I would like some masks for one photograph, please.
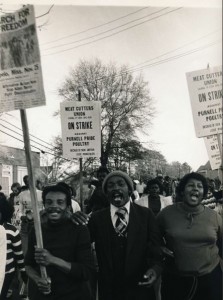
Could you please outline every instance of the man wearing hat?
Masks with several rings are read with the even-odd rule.
[[[161,273],[161,260],[160,251],[161,239],[155,218],[151,211],[147,208],[139,206],[130,201],[130,196],[133,190],[133,183],[130,177],[125,173],[121,171],[115,171],[108,174],[104,180],[102,187],[103,191],[110,203],[109,207],[96,212],[92,214],[88,224],[90,231],[92,242],[95,242],[96,251],[99,269],[99,278],[98,283],[100,300],[150,300],[155,299],[154,291],[151,287]]]

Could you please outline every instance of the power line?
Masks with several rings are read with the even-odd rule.
[[[85,30],[72,34],[62,37],[53,41],[51,41],[41,44],[41,46],[56,42],[57,42],[64,39],[74,36],[84,33],[85,33],[94,29],[100,28],[101,27],[112,23],[119,20],[127,17],[134,14],[138,13],[138,12],[146,9],[149,7],[145,7],[143,8],[138,10],[131,13],[127,14],[123,16],[108,22],[102,24],[94,27],[89,28]]]
[[[18,134],[18,135],[22,136],[24,135],[17,132],[12,129],[8,128],[10,127],[4,126],[4,125],[0,123],[0,125],[6,129],[7,129],[13,132],[14,133]],[[31,139],[29,140],[37,144],[50,150],[50,151],[54,151],[54,149],[50,148],[39,143]]]
[[[145,68],[152,67],[158,65],[174,60],[188,55],[202,50],[210,47],[222,41],[220,40],[213,42],[203,46],[199,48],[193,49],[187,52],[176,55],[172,57],[161,60],[162,61],[155,62],[151,64],[143,66],[142,67],[131,70],[131,72],[139,71],[144,69]],[[121,76],[120,74],[119,76]]]
[[[130,29],[143,24],[145,23],[161,17],[165,15],[169,14],[178,10],[182,9],[182,7],[175,9],[166,13],[150,19],[134,25],[127,28],[121,30],[112,34],[106,36],[83,44],[75,46],[75,47],[70,48],[58,51],[53,53],[42,55],[43,57],[48,56],[54,55],[57,54],[68,51],[81,47],[86,45],[91,44],[96,42],[107,38],[118,34],[119,33],[123,32]]]
[[[15,128],[20,129],[18,130],[22,131],[22,129],[5,120],[4,119],[0,119],[0,120],[5,122],[14,127]],[[49,146],[53,146],[52,145],[45,141],[31,134],[28,134],[31,136],[49,145]],[[11,116],[8,114],[7,114],[7,115]]]
[[[59,156],[46,151],[44,151],[33,145],[29,145],[32,147],[37,149],[43,154],[49,154],[57,158],[60,158],[67,161],[73,162],[74,161],[60,156]],[[12,135],[11,135],[4,131],[0,129],[0,133],[1,132],[23,143],[24,143],[24,141],[19,139]]]
[[[218,29],[207,34],[199,38],[194,40],[179,47],[167,52],[160,55],[156,57],[149,60],[147,60],[141,63],[135,65],[135,66],[128,68],[128,70],[130,70],[135,67],[140,65],[154,60],[171,53],[183,48],[184,47],[194,43],[211,35],[221,30],[221,28]]]
[[[45,51],[61,47],[74,44],[80,42],[96,37],[104,34],[114,30],[122,27],[132,23],[138,21],[142,19],[144,19],[150,16],[158,13],[164,10],[168,9],[168,7],[167,7],[165,8],[164,8],[155,12],[149,14],[143,17],[138,18],[134,20],[128,22],[124,24],[120,25],[117,26],[107,30],[93,35],[89,37],[84,38],[71,42],[63,44],[58,45],[44,49],[42,50]]]
[[[49,14],[52,9],[54,5],[51,5],[51,6],[47,12],[39,16],[35,17],[37,19]]]
[[[8,136],[9,136],[23,143],[24,143],[24,141],[20,139],[19,139],[16,137],[12,135],[11,135],[8,133],[0,129],[0,131]],[[31,145],[33,147],[37,149],[42,153],[44,154],[46,152],[42,150],[35,146]]]
[[[16,12],[20,9],[16,10],[4,10],[1,8],[0,7],[0,12],[4,14],[11,14]],[[54,5],[51,5],[51,6],[47,12],[39,16],[35,17],[37,19],[49,14],[52,9]]]
[[[170,57],[164,59],[147,65],[136,68],[135,67],[143,63],[138,64],[132,67],[121,73],[114,76],[114,78],[123,76],[126,72],[131,73],[142,70],[145,68],[147,68],[162,64],[179,58],[183,57],[196,52],[200,51],[204,49],[212,46],[222,41],[220,40],[216,40],[218,41],[215,41],[198,48],[192,49],[186,52]],[[145,62],[147,62],[152,61],[167,54],[171,52],[175,52],[173,51],[175,50],[168,52],[157,57],[151,59],[151,60]],[[96,79],[96,81],[102,81],[106,78],[107,78],[106,76],[102,76],[102,77]]]

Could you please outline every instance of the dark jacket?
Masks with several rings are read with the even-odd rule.
[[[138,282],[141,281],[146,270],[152,267],[159,273],[161,272],[161,257],[160,252],[161,238],[157,224],[154,216],[150,209],[131,203],[127,235],[123,277],[124,287],[124,299],[133,300],[131,299],[143,300],[154,299],[152,298],[148,298],[153,291],[153,288],[138,287]],[[93,213],[89,223],[89,227],[92,241],[95,241],[95,246],[97,255],[99,270],[99,300],[114,300],[114,292],[115,288],[114,283],[115,278],[121,274],[115,274],[113,261],[114,259],[114,248],[112,245],[112,229],[114,232],[110,214],[110,208],[105,208],[103,210]]]

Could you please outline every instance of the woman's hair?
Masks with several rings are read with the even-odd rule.
[[[155,179],[152,179],[148,181],[144,191],[146,193],[148,193],[152,185],[158,185],[158,186],[161,191],[162,186],[159,180],[154,178]]]
[[[71,191],[69,185],[68,185],[64,182],[60,182],[54,185],[45,186],[42,193],[43,204],[45,204],[46,195],[50,192],[60,192],[65,194],[66,196],[66,198],[67,206],[71,206]]]
[[[6,222],[11,222],[11,219],[13,215],[14,209],[14,208],[7,200],[5,195],[0,195],[0,211],[1,215],[0,220],[0,224],[2,224]]]
[[[204,192],[203,193],[203,198],[205,198],[207,194],[208,190],[208,186],[207,181],[205,177],[199,173],[193,172],[187,174],[181,179],[180,179],[179,183],[176,188],[176,197],[178,200],[178,201],[182,200],[182,193],[184,190],[187,183],[190,179],[195,179],[199,181],[201,181],[203,188]]]

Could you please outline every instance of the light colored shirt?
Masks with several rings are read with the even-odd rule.
[[[26,215],[26,211],[29,210],[33,211],[32,210],[32,206],[30,190],[25,190],[21,192],[19,196],[20,200],[20,206],[19,210],[22,216]],[[36,190],[38,205],[39,211],[43,209],[42,192],[43,191],[37,190]]]
[[[119,207],[115,207],[114,205],[110,204],[110,210],[112,223],[115,229],[115,225],[118,217],[116,214],[116,211],[120,210],[119,209]],[[130,208],[130,201],[129,201],[122,207],[125,207],[127,209],[127,213],[125,214],[125,218],[128,225],[129,218]]]
[[[134,190],[131,197],[132,199],[134,194],[134,197],[133,202],[135,202],[139,200],[140,198],[139,194],[137,190]]]
[[[21,217],[22,215],[20,209],[20,194],[14,197],[14,211],[13,216],[11,220],[11,224],[14,225],[20,232],[21,226]]]
[[[137,184],[136,186],[136,190],[139,192],[137,193],[141,193],[140,194],[144,192],[144,189],[146,185],[143,183],[141,184]]]
[[[74,213],[78,211],[81,211],[81,209],[77,201],[76,201],[72,199],[71,200],[71,204],[73,212]]]
[[[161,210],[166,207],[166,206],[171,205],[173,204],[173,200],[171,196],[166,197],[162,195],[158,195],[160,196],[161,209],[159,210]],[[141,206],[149,208],[149,206],[148,195],[145,195],[141,197],[136,203],[137,204]]]
[[[6,232],[3,226],[0,225],[0,263],[0,294],[1,292],[4,280],[5,275],[6,257]]]

